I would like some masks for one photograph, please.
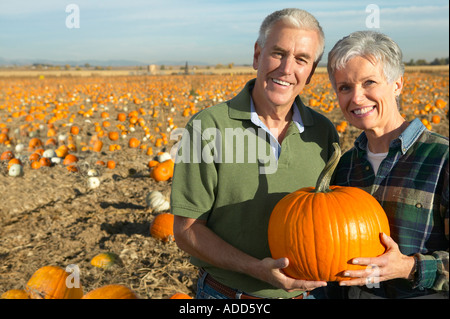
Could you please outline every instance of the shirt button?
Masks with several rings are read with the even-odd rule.
[[[369,165],[368,167],[367,165],[365,168],[366,171],[369,171],[370,169]]]
[[[418,203],[414,206],[416,206],[416,208],[422,208],[422,204],[420,203]]]

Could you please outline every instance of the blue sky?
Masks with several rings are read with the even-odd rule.
[[[406,60],[423,58],[427,60],[449,56],[449,1],[445,0],[337,1],[312,1],[200,0],[166,0],[162,1],[144,0],[14,0],[0,0],[0,58],[13,59],[48,59],[60,61],[71,60],[109,60],[124,59],[152,63],[160,61],[199,61],[214,65],[220,63],[251,64],[254,44],[260,24],[267,15],[276,10],[288,7],[297,7],[307,10],[316,16],[325,31],[326,45],[324,58],[335,42],[352,31],[367,29],[366,20],[371,13],[365,12],[368,4],[376,4],[380,10],[378,31],[388,34],[401,46]],[[70,14],[65,11],[68,4],[76,4],[80,11],[80,28],[70,28],[66,27],[66,19]]]

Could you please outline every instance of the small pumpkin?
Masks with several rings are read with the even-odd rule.
[[[152,191],[146,195],[146,201],[147,205],[153,212],[157,212],[166,211],[170,209],[170,203],[162,193],[158,191]]]
[[[4,151],[0,157],[0,160],[4,161],[8,161],[15,157],[14,153],[13,152],[8,150],[9,151]]]
[[[110,284],[112,285],[107,285],[93,290],[83,296],[82,299],[139,299],[135,292],[134,292],[129,288],[125,286],[117,284]]]
[[[108,137],[111,141],[115,141],[119,139],[119,133],[116,131],[112,131],[108,133]]]
[[[140,144],[140,142],[137,138],[133,137],[129,139],[129,147],[132,148],[138,148]]]
[[[29,142],[29,149],[32,150],[36,148],[42,147],[43,145],[42,141],[39,138],[35,137],[36,138],[32,138]]]
[[[184,293],[176,293],[172,295],[169,299],[193,299],[192,297]]]
[[[9,176],[16,177],[22,176],[23,174],[23,166],[20,164],[13,164],[9,167],[8,172]]]
[[[116,166],[116,162],[113,160],[108,160],[106,164],[106,167],[110,169],[114,169]]]
[[[348,263],[355,257],[373,257],[383,254],[385,249],[380,240],[380,233],[390,234],[387,216],[377,200],[368,193],[358,188],[329,185],[331,177],[340,157],[340,149],[338,143],[332,143],[336,150],[320,175],[315,188],[311,187],[302,188],[286,196],[279,201],[273,210],[269,220],[268,233],[269,248],[274,259],[285,257],[289,258],[289,266],[284,269],[287,275],[297,279],[308,280],[340,281],[346,279],[343,275],[343,270],[358,269],[366,268]]]
[[[31,299],[80,299],[83,295],[83,289],[80,283],[78,287],[71,287],[70,289],[66,283],[69,275],[63,268],[56,266],[49,266],[45,266],[37,270],[28,281],[26,285],[26,291],[29,295]]]
[[[117,255],[113,253],[100,253],[92,258],[91,261],[91,265],[92,265],[96,267],[104,269],[108,269],[112,267],[118,259]]]
[[[70,133],[74,135],[78,135],[80,131],[79,127],[77,126],[71,126],[70,131]]]
[[[102,150],[103,146],[103,142],[99,140],[95,141],[95,142],[93,146],[93,151],[96,152],[100,152]]]
[[[64,159],[63,164],[64,165],[71,165],[77,162],[78,162],[78,157],[72,154],[67,154]]]
[[[150,175],[152,178],[159,182],[162,181],[166,181],[173,177],[173,172],[174,168],[173,161],[171,160],[167,160],[166,162],[160,163],[152,168]]]
[[[174,215],[170,213],[159,213],[154,219],[151,224],[150,229],[150,233],[152,237],[159,239],[165,242],[174,241],[173,225],[174,223]]]

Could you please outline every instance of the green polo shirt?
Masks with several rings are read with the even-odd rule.
[[[267,233],[269,217],[276,203],[286,195],[302,187],[315,186],[318,176],[333,152],[332,143],[339,139],[334,126],[326,117],[305,106],[298,96],[295,101],[305,128],[301,134],[298,128],[292,121],[280,146],[281,152],[277,161],[271,150],[268,133],[251,122],[251,99],[250,92],[255,80],[251,80],[236,97],[228,101],[200,111],[190,120],[178,145],[178,150],[171,190],[171,209],[173,214],[186,217],[207,220],[206,225],[219,236],[227,242],[248,254],[260,259],[271,256],[268,243]],[[212,266],[192,256],[191,262],[207,271],[218,281],[230,287],[253,295],[270,298],[288,298],[299,294],[299,292],[288,293],[245,274],[233,272]]]

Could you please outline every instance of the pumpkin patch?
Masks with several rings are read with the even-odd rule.
[[[0,242],[0,253],[4,267],[0,267],[0,294],[16,288],[1,298],[30,298],[25,287],[35,272],[46,265],[59,265],[65,273],[55,272],[55,283],[44,285],[44,273],[40,277],[41,284],[62,294],[59,284],[67,273],[63,270],[69,265],[79,266],[84,299],[92,291],[108,285],[122,285],[142,299],[169,299],[179,291],[194,296],[197,271],[189,262],[189,257],[177,247],[172,235],[173,217],[170,213],[170,190],[175,162],[170,156],[172,147],[178,140],[171,139],[175,129],[184,127],[191,116],[202,110],[236,95],[254,74],[211,74],[179,75],[175,68],[172,76],[146,75],[134,70],[128,75],[110,76],[106,70],[91,76],[15,76],[5,77],[0,73],[0,191],[2,198],[0,203],[2,238]],[[423,119],[429,129],[448,136],[448,70],[428,72],[406,72],[404,92],[400,97],[402,113],[407,120],[416,117]],[[305,89],[302,101],[313,109],[326,115],[335,124],[340,136],[342,152],[351,147],[359,131],[344,121],[326,73],[317,70],[311,82]],[[323,247],[316,236],[306,235],[309,245],[306,249]],[[32,288],[39,297],[52,296],[45,288]],[[330,261],[316,263],[313,258],[309,268],[320,269],[323,264],[333,265]],[[105,255],[92,260],[101,252],[111,252],[117,259]],[[335,226],[344,224],[340,219],[335,219]],[[101,293],[104,298],[114,289]],[[322,216],[321,220],[330,222],[327,216]],[[343,248],[344,242],[335,243]],[[280,225],[276,234],[282,233]]]

